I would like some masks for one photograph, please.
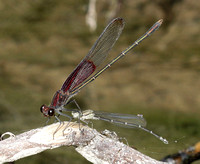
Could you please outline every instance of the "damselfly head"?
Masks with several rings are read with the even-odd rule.
[[[47,106],[48,105],[43,104],[40,108],[41,113],[43,113],[45,117],[53,116],[55,112],[54,110],[55,109]]]

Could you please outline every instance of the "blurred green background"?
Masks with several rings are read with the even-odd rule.
[[[135,129],[127,129],[109,124],[100,121],[94,122],[94,127],[100,131],[105,129],[112,130],[118,133],[119,137],[126,137],[130,146],[136,148],[141,152],[154,158],[158,159],[194,144],[200,139],[200,60],[200,4],[198,0],[139,0],[97,1],[96,5],[97,17],[97,29],[91,32],[86,24],[85,18],[88,11],[88,0],[81,0],[77,1],[71,0],[29,0],[25,1],[19,0],[0,0],[0,113],[0,133],[9,131],[16,134],[45,125],[46,119],[41,114],[39,109],[42,104],[49,104],[55,91],[59,89],[66,78],[87,53],[112,17],[124,17],[126,25],[121,36],[108,57],[107,63],[132,43],[159,19],[163,18],[164,23],[152,36],[143,42],[118,63],[85,88],[75,97],[82,109],[89,109],[120,113],[135,114],[143,114],[147,121],[147,128],[169,140],[170,144],[166,145],[151,135],[141,130]],[[74,147],[64,147],[51,150],[18,161],[15,163],[68,163],[72,164],[81,163],[90,163],[74,151]],[[114,15],[110,14],[116,1],[117,5]]]

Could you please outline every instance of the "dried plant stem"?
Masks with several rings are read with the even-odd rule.
[[[157,161],[139,152],[134,149],[129,147],[116,139],[101,134],[94,129],[81,125],[81,131],[78,123],[70,122],[63,122],[62,124],[56,123],[40,128],[34,129],[16,136],[0,141],[0,163],[9,162],[13,161],[32,155],[36,154],[48,149],[53,149],[64,145],[67,146],[75,146],[77,151],[88,160],[92,162],[97,164],[112,163],[140,163],[159,164],[164,162]]]

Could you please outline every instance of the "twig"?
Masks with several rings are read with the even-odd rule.
[[[88,9],[88,11],[86,15],[86,24],[88,25],[91,32],[95,31],[97,27],[97,19],[96,4],[96,0],[89,0]]]
[[[94,129],[81,125],[81,131],[78,123],[70,122],[63,122],[62,124],[56,123],[43,127],[35,129],[29,131],[13,137],[0,141],[0,163],[9,162],[13,161],[32,155],[36,154],[48,149],[53,149],[64,145],[67,146],[75,146],[77,151],[88,160],[95,164],[122,163],[137,163],[160,164],[165,162],[157,161],[135,150],[120,142],[116,139],[107,137],[107,136],[101,134]],[[53,133],[57,130],[56,134]],[[58,131],[57,129],[59,127]]]
[[[162,159],[162,161],[175,164],[189,164],[195,161],[200,160],[200,142],[198,142],[193,146],[191,146],[184,150],[178,151],[178,153],[175,153],[171,155],[168,155]]]

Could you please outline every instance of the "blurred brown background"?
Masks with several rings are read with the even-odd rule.
[[[30,129],[45,125],[46,120],[39,111],[41,104],[49,104],[55,91],[59,89],[66,78],[87,53],[110,20],[115,17],[124,17],[126,25],[121,36],[114,47],[105,64],[131,44],[161,17],[164,21],[160,29],[107,71],[85,88],[75,97],[82,109],[89,109],[120,113],[143,114],[147,121],[147,127],[170,141],[170,145],[165,145],[146,132],[135,129],[126,129],[101,122],[94,122],[94,127],[100,130],[107,129],[117,131],[120,137],[126,137],[130,145],[142,152],[154,158],[159,159],[166,155],[187,147],[198,141],[200,134],[199,130],[200,124],[199,114],[200,104],[200,20],[200,4],[198,0],[128,0],[96,1],[96,18],[97,28],[92,30],[86,23],[86,17],[89,10],[89,1],[83,0],[76,1],[72,0],[37,0],[33,1],[11,0],[0,0],[0,116],[0,132],[12,131],[15,135]],[[15,163],[64,163],[90,163],[77,154],[73,148],[60,148],[56,150],[47,151],[38,155],[21,160]]]

